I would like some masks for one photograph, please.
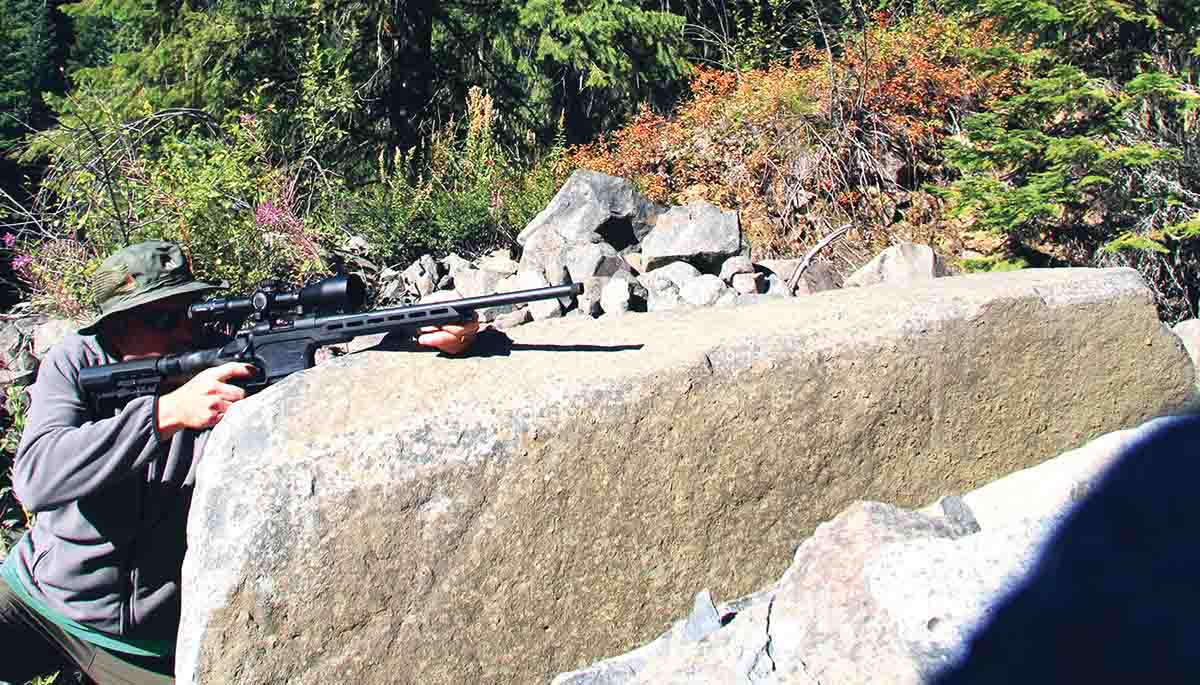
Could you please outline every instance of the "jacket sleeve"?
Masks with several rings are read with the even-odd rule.
[[[30,402],[26,416],[26,423],[16,455],[12,477],[15,494],[25,507],[34,512],[49,510],[99,491],[107,485],[129,476],[156,457],[162,443],[156,427],[157,397],[143,397],[132,400],[114,417],[95,420],[78,385],[79,363],[72,359],[66,344],[53,348],[40,366],[35,383],[29,387]]]

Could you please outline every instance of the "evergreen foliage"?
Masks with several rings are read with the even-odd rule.
[[[55,73],[56,45],[51,7],[46,0],[0,0],[0,43],[5,49],[0,55],[0,191],[23,198],[22,178],[32,171],[16,162],[8,156],[17,149],[20,140],[31,130],[40,130],[50,124],[49,113],[44,100],[44,93],[58,89],[59,83]]]
[[[1194,85],[1200,55],[1197,51],[1197,6],[1184,3],[1077,0],[1042,1],[986,0],[973,5],[977,17],[996,17],[1000,27],[1034,48],[1028,51],[994,50],[980,56],[996,67],[1017,70],[1024,75],[1018,91],[965,121],[963,135],[947,144],[947,159],[962,176],[948,191],[953,215],[1010,238],[1010,251],[1028,253],[1042,264],[1123,264],[1138,267],[1156,288],[1164,315],[1171,320],[1194,315],[1200,275],[1194,238],[1200,225],[1200,161],[1195,144],[1200,98]]]
[[[161,3],[148,0],[82,0],[64,8],[77,20],[111,24],[112,60],[75,72],[81,105],[63,104],[63,113],[93,107],[93,100],[103,100],[119,118],[132,119],[173,107],[197,109],[219,118],[232,111],[258,114],[266,136],[293,158],[312,155],[328,167],[345,168],[357,161],[415,148],[451,116],[461,117],[469,88],[481,87],[507,116],[502,125],[509,140],[527,130],[548,139],[559,113],[565,111],[568,136],[582,140],[602,126],[612,125],[637,102],[654,95],[659,81],[676,79],[686,66],[679,54],[681,21],[668,13],[643,9],[631,0],[590,0],[578,4],[555,0],[491,0],[483,3],[299,2],[234,1]],[[370,163],[355,170],[370,174]]]

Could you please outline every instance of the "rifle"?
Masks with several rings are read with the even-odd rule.
[[[294,292],[277,292],[273,286],[265,286],[247,298],[216,299],[189,306],[188,317],[203,322],[221,321],[235,330],[242,328],[230,342],[220,347],[178,354],[83,368],[79,375],[80,384],[100,416],[109,408],[118,410],[135,397],[158,394],[163,380],[189,376],[205,369],[233,361],[253,364],[258,371],[253,377],[238,381],[249,396],[294,373],[314,366],[316,349],[327,345],[345,343],[358,336],[405,331],[412,333],[422,327],[470,321],[476,309],[573,296],[583,293],[583,284],[576,283],[426,304],[402,306],[356,313],[365,298],[365,287],[358,276],[337,275]],[[249,317],[255,318],[252,327],[243,327]]]

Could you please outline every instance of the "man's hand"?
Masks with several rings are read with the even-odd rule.
[[[176,433],[184,428],[203,429],[216,425],[223,417],[229,406],[245,397],[245,390],[225,382],[231,379],[250,377],[255,374],[255,367],[249,364],[230,362],[201,372],[179,388],[158,398],[157,429],[163,441],[169,439]]]
[[[455,355],[464,353],[473,344],[480,329],[480,323],[474,320],[463,324],[450,324],[439,326],[427,326],[420,329],[417,342],[422,345],[436,348],[446,354]],[[431,294],[421,300],[421,304],[444,302],[457,299],[453,292],[445,291],[440,291]]]

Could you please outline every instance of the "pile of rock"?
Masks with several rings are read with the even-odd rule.
[[[384,274],[381,294],[385,300],[419,300],[439,291],[452,291],[453,296],[468,297],[575,282],[584,284],[584,293],[575,301],[541,302],[480,312],[481,320],[494,322],[499,329],[572,313],[593,316],[755,302],[762,298],[811,294],[840,287],[838,276],[823,262],[793,259],[750,261],[737,214],[698,200],[684,206],[664,207],[642,197],[628,180],[580,169],[571,176],[551,202],[517,237],[523,251],[518,262],[508,250],[499,250],[473,263],[454,254],[440,261],[427,254],[402,271],[394,269]],[[847,287],[885,282],[899,283],[948,275],[943,261],[929,247],[906,243],[890,248],[846,281]]]
[[[472,297],[576,282],[585,285],[582,296],[479,310],[480,319],[502,330],[533,321],[575,314],[592,316],[693,307],[748,304],[768,298],[808,295],[837,288],[889,283],[897,285],[949,275],[943,260],[928,247],[905,242],[889,248],[843,282],[825,262],[790,259],[750,260],[737,214],[697,199],[684,206],[664,207],[640,195],[629,180],[581,169],[569,178],[551,202],[519,235],[520,257],[503,248],[471,262],[454,253],[440,260],[425,254],[405,269],[389,268],[380,273],[377,301],[383,306],[437,299]],[[75,324],[35,316],[14,318],[0,326],[0,361],[12,371],[0,380],[0,386],[32,378],[37,358]],[[42,329],[37,345],[33,341],[37,329]]]
[[[70,331],[79,326],[77,322],[52,318],[42,314],[15,315],[0,318],[0,391],[12,385],[23,386],[33,383],[40,360],[52,345],[56,344]]]

